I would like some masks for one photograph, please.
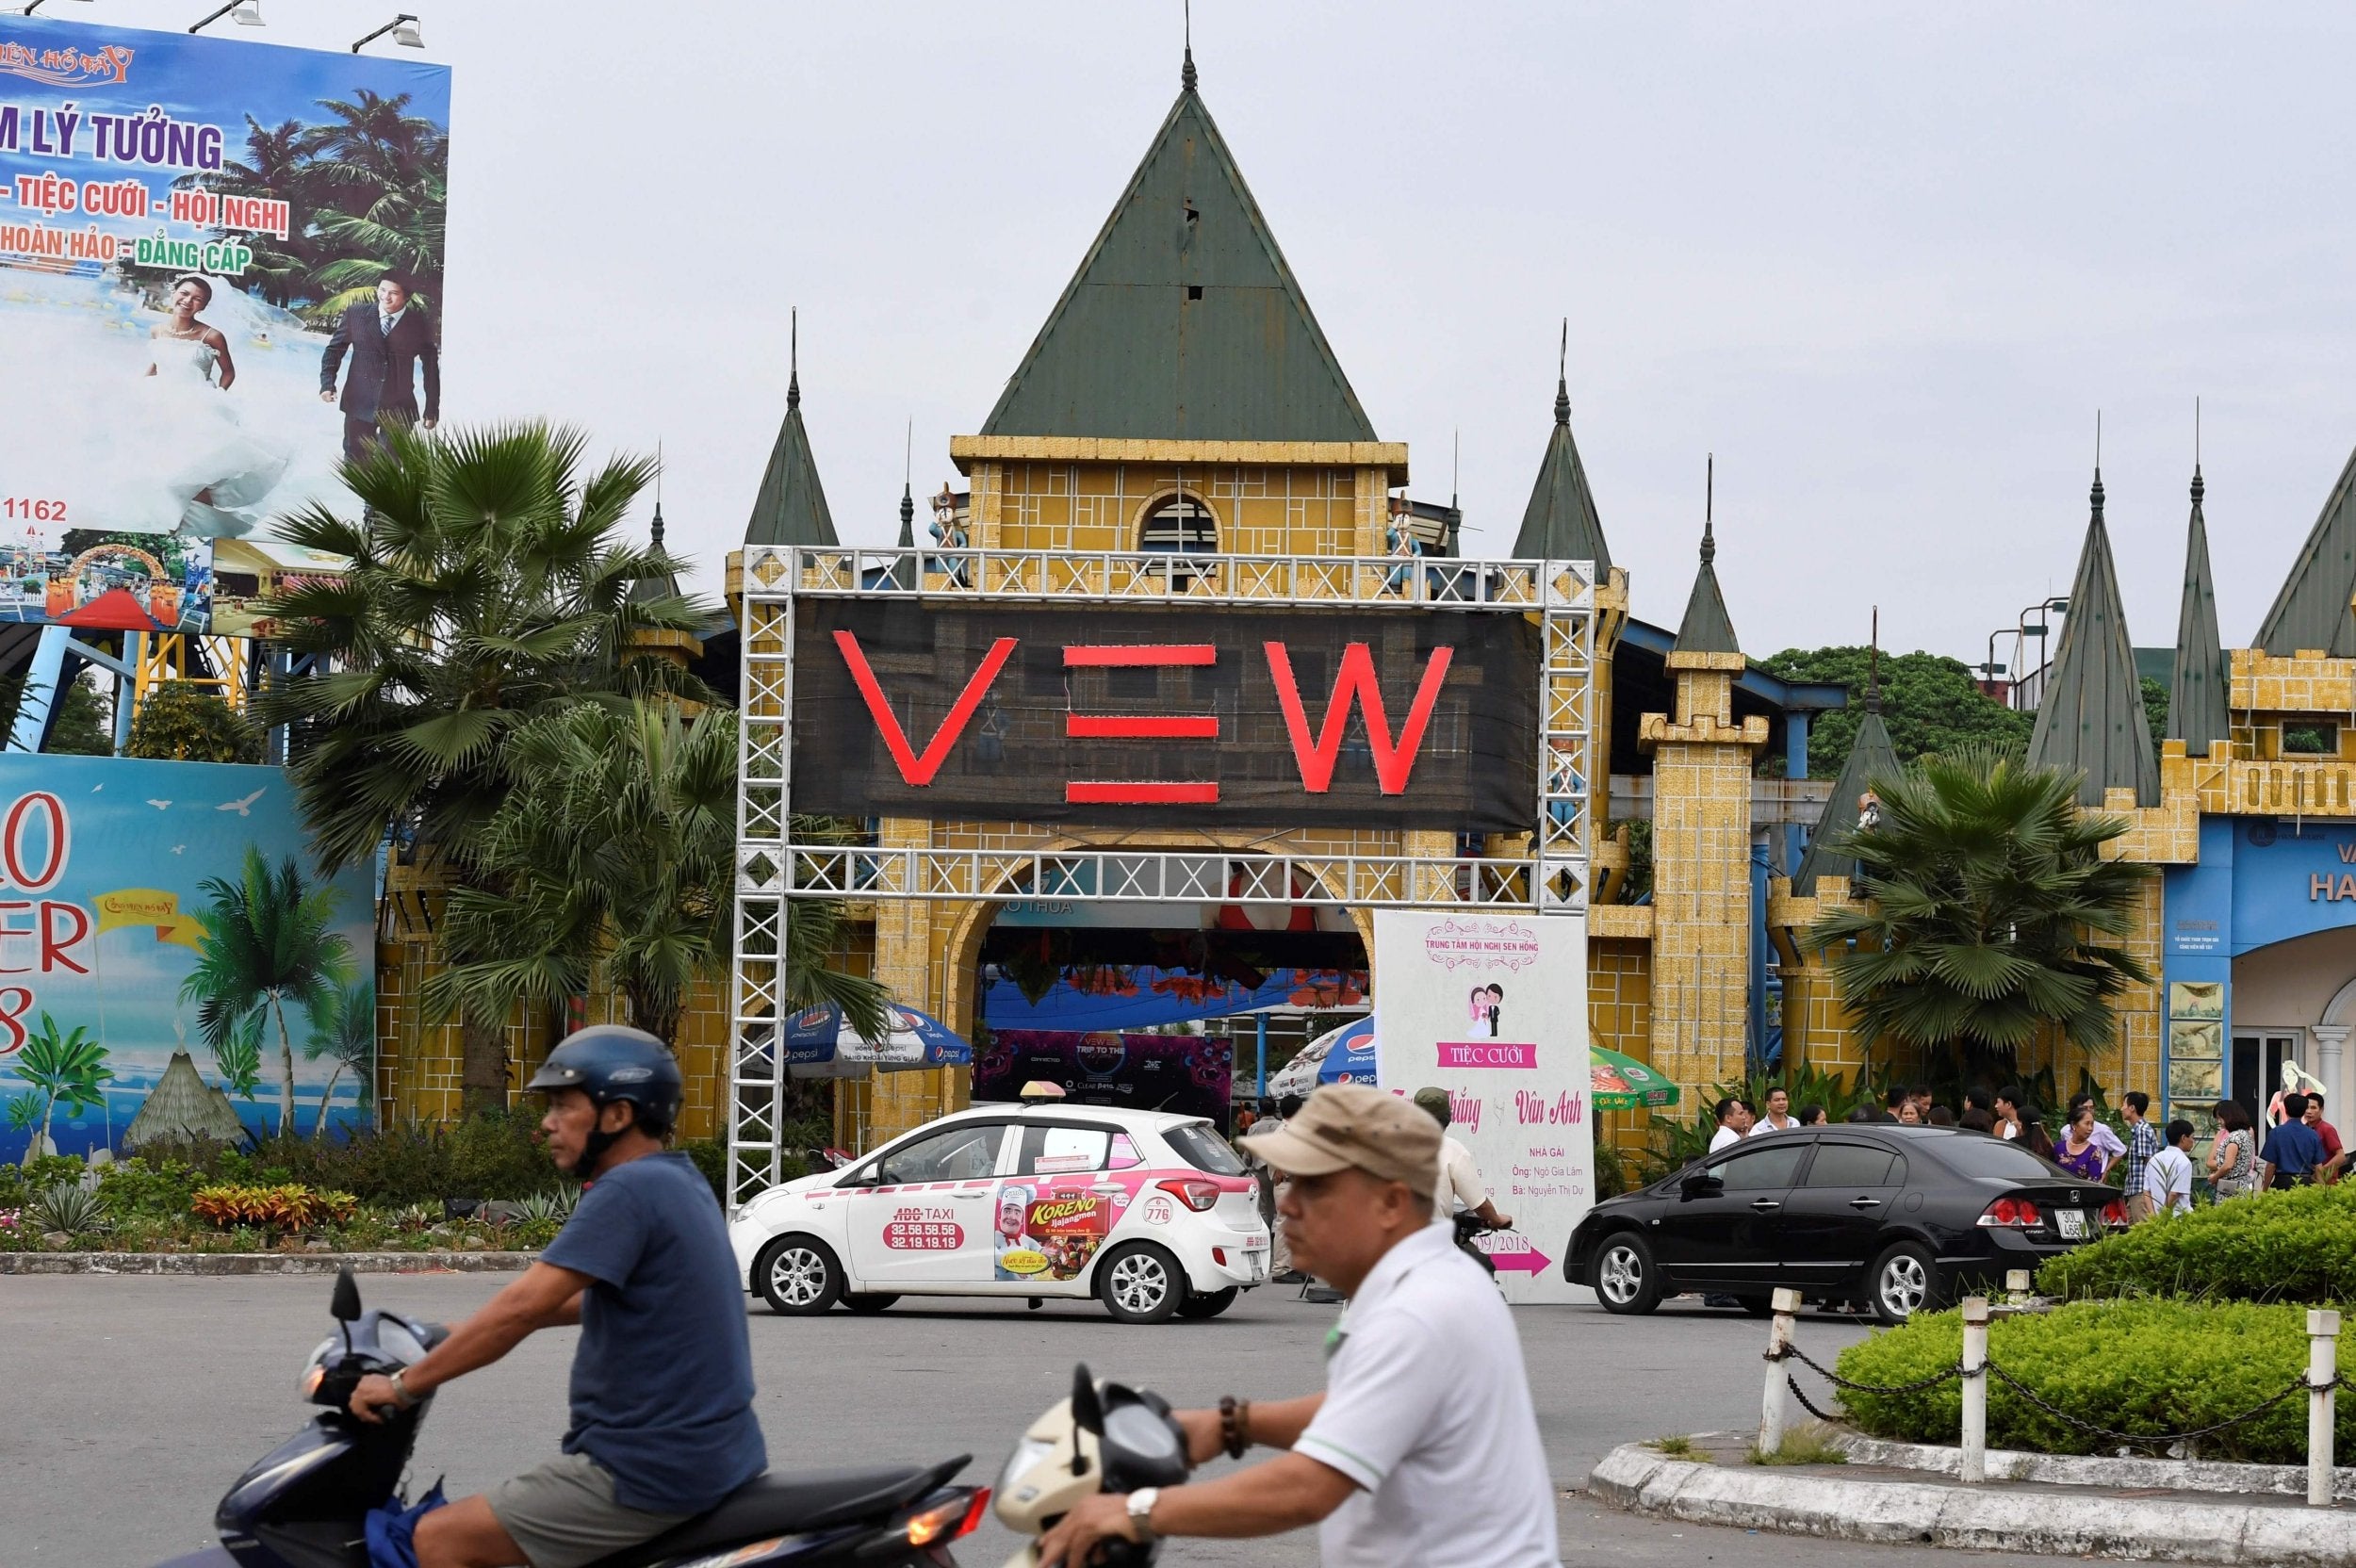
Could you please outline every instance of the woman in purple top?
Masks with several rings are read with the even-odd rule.
[[[2052,1156],[2057,1164],[2089,1182],[2101,1182],[2110,1161],[2096,1138],[2096,1116],[2090,1103],[2079,1107],[2069,1122],[2063,1141]]]

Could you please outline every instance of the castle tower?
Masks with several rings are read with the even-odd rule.
[[[786,413],[776,439],[748,518],[744,538],[746,547],[838,546],[839,542],[802,416],[798,371],[797,320],[790,351]],[[728,560],[726,596],[741,626],[743,554],[732,551]]]
[[[2103,490],[2098,466],[2089,494],[2090,516],[2056,657],[2042,693],[2026,759],[2031,764],[2084,773],[2078,799],[2086,807],[2101,809],[2111,788],[2130,789],[2138,807],[2159,803],[2159,773],[2103,516]]]
[[[1864,1045],[1829,969],[1826,953],[1805,943],[1805,929],[1830,907],[1847,902],[1855,859],[1834,846],[1836,839],[1857,828],[1873,781],[1896,777],[1902,769],[1884,718],[1877,679],[1870,676],[1864,715],[1805,852],[1788,883],[1778,877],[1771,885],[1769,926],[1780,958],[1778,972],[1784,984],[1785,1069],[1789,1073],[1803,1064],[1828,1071],[1857,1073],[1867,1065]]]
[[[2206,757],[2215,743],[2231,740],[2229,708],[2230,672],[2220,641],[2203,511],[2204,484],[2198,463],[2190,489],[2190,510],[2183,590],[2166,738],[2184,742],[2187,757]]]
[[[1639,744],[1654,756],[1654,945],[1650,1064],[1682,1086],[1694,1090],[1744,1070],[1752,918],[1750,780],[1752,760],[1769,740],[1767,721],[1756,716],[1734,722],[1731,688],[1745,664],[1715,576],[1713,529],[1706,519],[1697,577],[1667,666],[1677,679],[1676,714],[1644,714]]]

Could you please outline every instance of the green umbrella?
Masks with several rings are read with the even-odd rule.
[[[1680,1089],[1650,1067],[1628,1056],[1600,1047],[1591,1046],[1592,1105],[1599,1111],[1666,1107],[1677,1103]]]

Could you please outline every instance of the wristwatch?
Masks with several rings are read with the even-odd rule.
[[[417,1396],[412,1395],[406,1386],[402,1369],[392,1374],[388,1380],[393,1390],[400,1408],[405,1410],[413,1408],[417,1402]]]
[[[1126,1511],[1140,1544],[1152,1544],[1159,1538],[1151,1523],[1151,1514],[1158,1499],[1159,1491],[1158,1487],[1146,1487],[1128,1494],[1126,1499]]]

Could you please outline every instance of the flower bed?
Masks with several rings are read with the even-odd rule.
[[[2001,1317],[1990,1328],[1990,1360],[2060,1411],[2117,1431],[2154,1437],[2191,1430],[2250,1411],[2303,1375],[2308,1354],[2304,1310],[2296,1305],[2135,1299],[2072,1303],[2045,1314]],[[1844,1379],[1885,1386],[1912,1382],[1957,1363],[1961,1349],[1961,1315],[1953,1311],[1921,1316],[1843,1349],[1837,1367]],[[1960,1384],[1952,1380],[1928,1390],[1902,1395],[1841,1394],[1842,1402],[1860,1429],[1874,1436],[1919,1443],[1955,1444],[1960,1430]],[[1991,1375],[1988,1424],[1988,1446],[2058,1454],[2110,1453],[2122,1446],[2045,1413]],[[2198,1442],[2199,1458],[2299,1464],[2306,1459],[2306,1396],[2302,1392],[2245,1423]],[[2345,1454],[2356,1444],[2356,1393],[2338,1394],[2334,1446]],[[2356,1370],[2356,1346],[2342,1340],[2342,1374]]]
[[[2356,1300],[2356,1183],[2263,1193],[2227,1200],[2186,1216],[2151,1221],[2049,1262],[2037,1273],[2039,1291],[2067,1300],[2151,1295],[2229,1300],[2323,1303]]]
[[[224,1252],[430,1250],[535,1250],[550,1241],[569,1213],[574,1186],[551,1167],[529,1116],[511,1112],[431,1130],[405,1128],[347,1140],[267,1139],[244,1149],[201,1144],[151,1160],[136,1157],[101,1168],[94,1186],[80,1158],[42,1157],[25,1167],[0,1166],[0,1251]],[[725,1147],[714,1139],[681,1145],[718,1193],[725,1180]],[[445,1198],[482,1200],[497,1207],[453,1217]]]

